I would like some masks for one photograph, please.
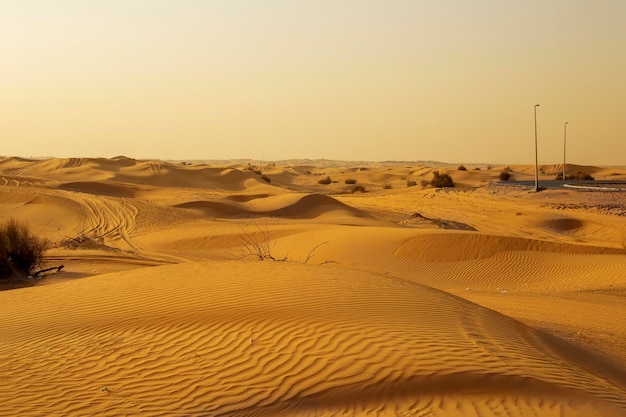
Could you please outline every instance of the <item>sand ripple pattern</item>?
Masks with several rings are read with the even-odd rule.
[[[530,415],[617,415],[626,411],[625,383],[602,369],[588,370],[583,362],[572,360],[567,346],[553,343],[523,324],[443,292],[399,279],[332,266],[317,266],[283,263],[221,261],[167,266],[103,275],[44,288],[38,287],[0,293],[0,302],[5,308],[0,326],[0,416],[98,415],[193,416],[336,415],[499,416]]]

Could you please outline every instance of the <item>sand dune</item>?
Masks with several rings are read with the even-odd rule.
[[[226,415],[269,414],[292,408],[289,414],[344,413],[359,403],[364,391],[373,407],[401,412],[429,412],[441,416],[458,407],[464,396],[470,397],[477,412],[488,416],[491,401],[510,408],[516,403],[539,412],[555,407],[567,413],[580,407],[616,415],[626,404],[619,381],[613,381],[612,369],[594,369],[591,375],[584,360],[576,361],[569,345],[557,343],[519,322],[442,292],[397,279],[335,267],[239,262],[228,262],[181,265],[106,275],[62,284],[24,289],[21,301],[2,293],[5,310],[3,330],[3,351],[21,352],[3,365],[12,375],[4,387],[19,387],[17,392],[4,392],[5,405],[21,415],[41,406],[49,413],[74,413],[118,415],[122,413]]]
[[[174,207],[186,209],[197,210],[213,217],[264,216],[297,219],[315,218],[331,213],[341,212],[356,216],[364,215],[359,210],[348,206],[328,196],[316,194],[298,196],[262,197],[231,196],[227,199],[232,201],[194,201],[178,204]],[[242,202],[230,202],[237,199]]]
[[[58,188],[63,190],[72,191],[104,196],[133,198],[135,194],[131,187],[107,183],[85,182],[72,182],[61,184]]]
[[[64,265],[63,270],[29,282],[30,286],[0,292],[0,415],[292,416],[296,415],[537,416],[620,416],[626,413],[626,234],[625,195],[620,193],[549,190],[541,193],[493,184],[502,168],[467,165],[468,171],[430,164],[265,164],[144,161],[118,157],[33,160],[14,158],[0,159],[0,217],[21,220],[55,245],[47,254],[48,265]],[[450,174],[460,186],[451,190],[436,190],[420,186],[436,170]],[[593,167],[593,176],[626,177],[626,169]],[[285,262],[259,261],[252,242]],[[517,178],[532,174],[532,167],[511,167]],[[367,192],[353,194],[347,178],[365,187]],[[542,168],[546,178],[560,166]],[[328,175],[331,184],[318,183]]]

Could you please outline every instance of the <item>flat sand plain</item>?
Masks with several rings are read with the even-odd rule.
[[[626,416],[626,192],[559,189],[539,191],[496,183],[503,166],[468,165],[465,172],[444,164],[299,162],[287,163],[186,163],[117,158],[28,159],[0,158],[0,219],[13,218],[28,224],[32,231],[54,243],[46,258],[47,266],[65,266],[18,289],[5,282],[0,293],[0,416]],[[567,166],[569,171],[585,170],[597,179],[626,179],[626,169]],[[449,190],[424,187],[434,170],[450,174],[458,186]],[[515,180],[533,180],[534,166],[511,166]],[[562,166],[543,166],[541,180],[552,178]],[[351,193],[355,184],[367,191]],[[331,184],[318,183],[329,176]]]

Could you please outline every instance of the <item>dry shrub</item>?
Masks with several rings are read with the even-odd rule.
[[[10,219],[0,226],[0,278],[9,279],[31,274],[43,265],[43,256],[49,245],[47,241],[32,234],[27,226],[18,222],[14,219]]]
[[[440,174],[439,171],[433,171],[433,177],[431,180],[430,184],[435,187],[440,188],[454,187],[455,185],[450,175],[446,174]]]
[[[331,183],[332,182],[331,178],[327,176],[327,177],[318,181],[319,185],[320,184],[326,185]]]

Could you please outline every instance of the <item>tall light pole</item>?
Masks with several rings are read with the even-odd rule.
[[[538,172],[539,174],[538,166],[537,133],[537,108],[541,105],[537,104],[534,107],[534,111],[535,133],[535,192],[539,192]]]
[[[568,122],[565,122],[564,125],[564,149],[563,168],[563,180],[565,183],[566,177],[566,144],[567,130],[567,126]]]

